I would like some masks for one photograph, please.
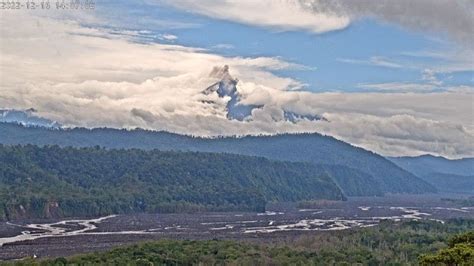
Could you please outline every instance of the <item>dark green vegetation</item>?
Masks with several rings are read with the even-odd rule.
[[[277,244],[267,245],[215,240],[207,241],[189,241],[165,240],[139,244],[127,247],[116,248],[111,251],[67,258],[59,258],[42,261],[29,260],[11,263],[18,265],[154,265],[222,265],[226,264],[235,265],[352,265],[356,264],[365,265],[416,265],[420,256],[426,253],[433,253],[451,246],[458,247],[464,243],[470,243],[471,249],[465,252],[472,252],[472,232],[463,236],[459,236],[450,241],[449,246],[445,243],[454,235],[474,228],[474,220],[454,220],[443,224],[431,221],[409,221],[400,223],[384,222],[376,227],[347,231],[329,232],[303,236],[294,240],[283,241]],[[423,260],[432,256],[422,256]]]
[[[326,171],[340,187],[345,195],[350,196],[383,196],[384,194],[383,190],[378,180],[372,176],[362,171],[344,166],[340,165],[318,165],[321,167],[326,170]]]
[[[434,185],[440,192],[461,193],[465,193],[474,194],[474,158],[468,158],[451,160],[441,157],[437,157],[429,155],[422,155],[424,156],[412,157],[394,157],[389,159],[404,169],[415,174],[424,180]]]
[[[268,201],[293,201],[313,199],[329,199],[338,200],[345,199],[341,191],[323,169],[304,163],[277,162],[262,158],[236,155],[187,152],[166,152],[154,150],[108,150],[100,148],[61,148],[57,146],[38,147],[33,145],[21,146],[0,146],[0,218],[7,219],[30,217],[94,216],[114,213],[198,211],[203,210],[242,210],[263,211]]]
[[[26,144],[47,145],[56,144],[62,146],[90,147],[97,145],[108,148],[129,148],[171,150],[210,152],[221,152],[264,157],[275,160],[307,162],[315,164],[323,164],[334,171],[328,170],[348,196],[367,196],[380,195],[387,192],[394,193],[424,193],[437,191],[434,187],[410,173],[400,168],[393,163],[381,156],[330,137],[317,134],[290,134],[274,136],[251,136],[239,138],[232,137],[209,139],[186,136],[164,132],[156,132],[143,130],[87,129],[79,128],[67,130],[28,127],[12,124],[0,123],[0,142],[4,144]]]
[[[441,264],[450,265],[464,265],[469,266],[474,265],[474,230],[466,233],[458,235],[449,240],[448,247],[440,250],[434,255],[429,254],[421,256],[420,261],[420,265],[437,265]]]
[[[394,157],[388,158],[394,162],[401,167],[419,176],[424,176],[428,174],[435,173],[448,173],[456,175],[461,175],[468,176],[474,174],[474,158],[467,158],[450,160],[443,157],[438,157],[430,155],[421,155],[423,156],[411,157]]]
[[[474,196],[469,196],[471,197],[463,198],[458,198],[454,199],[450,198],[443,198],[442,201],[452,202],[458,205],[465,207],[474,207]]]
[[[474,195],[474,175],[468,176],[458,175],[452,174],[436,173],[432,173],[421,178],[432,184],[441,192],[462,193],[466,193]]]
[[[407,221],[399,223],[391,221],[383,221],[378,226],[353,230],[348,230],[300,237],[298,240],[285,243],[288,245],[307,252],[314,252],[321,257],[317,262],[325,265],[350,263],[349,264],[361,263],[363,265],[398,265],[415,264],[421,254],[432,253],[447,246],[446,243],[453,235],[474,229],[474,220],[457,219],[448,221],[444,224],[433,221]]]

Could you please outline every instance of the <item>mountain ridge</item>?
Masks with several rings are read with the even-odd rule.
[[[6,146],[0,145],[0,220],[30,217],[45,218],[68,216],[85,216],[140,212],[169,212],[210,210],[219,211],[241,210],[264,211],[267,202],[326,199],[333,200],[344,200],[345,196],[334,182],[324,171],[308,163],[273,161],[265,158],[228,154],[129,149],[108,149],[93,147],[84,148],[26,145]]]
[[[460,175],[464,175],[468,176],[474,174],[474,158],[470,157],[455,159],[450,159],[440,156],[435,156],[428,154],[418,156],[414,156],[386,157],[390,160],[401,167],[419,176],[424,176],[431,173],[440,173]]]
[[[218,80],[218,81],[214,83],[201,92],[204,95],[208,95],[216,93],[219,98],[229,97],[229,100],[226,105],[227,119],[242,121],[252,120],[252,114],[253,110],[265,108],[265,104],[245,104],[241,103],[242,95],[239,91],[237,85],[240,81],[236,78],[233,78],[230,73],[228,64],[221,67],[214,67],[209,76]],[[315,114],[306,114],[293,111],[282,107],[281,112],[282,117],[277,119],[281,119],[295,123],[302,120],[316,121],[317,120],[327,121],[327,119],[322,116]],[[213,100],[205,100],[202,102],[213,103]]]
[[[6,124],[0,124],[0,135],[5,136],[0,139],[0,143],[7,144],[25,144],[85,147],[98,146],[121,149],[121,148],[156,149],[173,151],[190,151],[228,153],[263,157],[274,160],[296,162],[306,162],[317,164],[331,165],[335,167],[341,165],[358,170],[371,176],[377,181],[382,193],[424,193],[437,191],[434,187],[379,155],[328,136],[315,133],[285,134],[270,136],[259,136],[207,138],[187,136],[166,132],[150,131],[138,129],[132,130],[123,130],[102,128],[98,129],[88,129],[80,128],[55,130],[40,128],[25,128],[20,125]],[[344,191],[363,191],[358,188],[344,187],[345,184],[339,184]],[[358,186],[363,186],[361,181]],[[364,178],[369,181],[372,178]]]
[[[435,186],[439,191],[443,192],[469,194],[474,195],[474,158],[449,159],[441,156],[435,156],[427,154],[425,155],[410,157],[389,157],[387,158],[402,168],[413,173],[422,179]]]

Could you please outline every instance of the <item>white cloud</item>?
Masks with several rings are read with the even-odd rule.
[[[391,68],[400,68],[404,67],[401,64],[393,62],[388,59],[384,57],[378,56],[373,56],[366,60],[355,59],[345,58],[340,58],[336,59],[337,61],[345,63],[353,64],[368,65],[384,67]]]
[[[174,0],[172,1],[163,1],[169,4],[189,11],[215,18],[236,21],[241,23],[286,30],[305,30],[316,33],[321,33],[330,31],[343,29],[349,25],[349,18],[345,15],[328,12],[331,10],[317,10],[311,9],[309,1],[287,0],[263,0],[259,1],[247,0],[228,0],[218,1],[210,0],[198,1]]]
[[[472,17],[474,10],[474,2],[469,0],[459,0],[455,1],[449,0],[381,0],[377,1],[365,0],[357,1],[336,1],[341,5],[340,9],[350,13],[352,17],[356,18],[361,17],[373,17],[389,23],[397,24],[407,28],[413,29],[421,32],[435,34],[441,32],[465,44],[469,45],[474,39],[474,21]],[[329,0],[325,3],[334,3],[334,1]]]
[[[388,61],[386,58],[378,56],[374,56],[370,58],[370,63],[374,64],[374,65],[386,67],[391,68],[399,68],[403,67],[399,64],[392,62]]]
[[[428,74],[424,74],[423,77],[424,80],[428,81],[428,83],[414,83],[394,82],[380,83],[358,84],[357,88],[367,89],[370,91],[382,92],[403,93],[419,93],[438,92],[442,91],[453,92],[460,92],[470,94],[474,93],[474,87],[468,85],[448,86],[444,86],[442,82],[436,79],[432,79]]]
[[[474,57],[474,51],[473,47],[466,47],[466,49],[457,49],[441,51],[431,50],[426,50],[410,52],[405,52],[401,53],[401,55],[413,58],[428,58],[432,61],[428,64],[421,64],[415,65],[416,68],[423,69],[429,69],[435,74],[441,73],[444,74],[448,73],[465,72],[474,71],[474,61],[472,60]],[[403,67],[407,67],[406,65]]]
[[[468,45],[474,41],[474,21],[472,17],[474,10],[474,2],[469,0],[380,0],[376,1],[370,0],[347,1],[341,0],[265,0],[261,1],[245,0],[216,0],[194,1],[180,0],[168,1],[164,0],[164,2],[191,12],[199,13],[210,17],[229,20],[253,25],[276,28],[286,30],[305,30],[317,33],[338,30],[345,28],[353,21],[365,17],[370,17],[419,31],[431,33],[442,32]]]
[[[438,74],[453,74],[463,72],[474,72],[474,61],[471,59],[474,58],[474,50],[465,49],[463,50],[459,50],[442,52],[429,51],[405,52],[399,54],[405,57],[409,57],[416,59],[408,61],[398,58],[398,62],[392,59],[379,56],[373,56],[368,59],[337,58],[336,61],[344,63],[392,68],[398,68],[408,70],[416,70],[422,72],[421,80],[429,84],[419,84],[415,86],[421,89],[428,89],[429,85],[433,87],[439,86],[443,84],[443,81],[438,78]],[[419,58],[430,58],[430,61],[418,61]]]
[[[211,48],[216,49],[233,49],[236,47],[232,46],[234,45],[228,44],[222,43],[224,44],[218,44],[211,47]]]
[[[175,35],[169,34],[162,34],[157,37],[160,39],[161,39],[169,41],[174,41],[178,39],[179,38]]]
[[[394,82],[390,82],[388,83],[378,83],[364,84],[360,84],[356,87],[367,89],[378,91],[395,92],[429,92],[434,90],[438,87],[432,84],[420,83],[414,83]]]
[[[273,75],[270,70],[295,69],[306,69],[302,66],[287,62],[279,58],[262,57],[252,58],[219,56],[202,49],[166,44],[143,44],[132,42],[136,32],[127,32],[120,34],[111,34],[98,29],[82,27],[74,21],[60,21],[45,17],[38,17],[23,13],[6,12],[0,19],[1,43],[0,72],[2,76],[0,83],[0,105],[5,107],[20,108],[27,106],[38,106],[45,115],[71,125],[96,126],[104,125],[120,127],[145,126],[143,121],[129,115],[132,108],[149,112],[178,115],[218,116],[225,117],[217,109],[199,102],[199,92],[216,81],[208,77],[208,73],[213,66],[228,64],[232,69],[234,74],[249,82],[282,90],[300,88],[304,85],[294,79]],[[21,23],[14,29],[7,26],[16,23],[20,20],[33,21],[37,23]]]
[[[443,84],[443,82],[437,79],[436,72],[431,69],[424,69],[422,73],[422,79],[430,84],[437,86],[439,86]]]
[[[383,93],[315,93],[291,90],[305,86],[294,79],[277,76],[271,71],[283,69],[304,69],[306,67],[287,62],[280,58],[260,57],[256,58],[224,57],[202,49],[169,44],[142,44],[131,41],[132,34],[110,34],[97,29],[82,27],[74,21],[64,21],[5,11],[0,18],[0,50],[2,55],[0,59],[0,107],[22,109],[33,107],[38,110],[38,114],[70,126],[96,127],[101,126],[134,128],[138,127],[199,135],[268,134],[287,132],[318,132],[330,134],[348,142],[388,155],[415,154],[426,152],[454,157],[473,155],[473,93],[471,87],[453,88],[443,92],[421,93],[399,93],[393,89]],[[218,81],[208,75],[213,66],[229,65],[233,76],[239,78],[238,88],[242,103],[259,105],[264,104],[264,108],[254,110],[252,120],[247,122],[231,121],[226,118],[225,107],[229,99],[200,93],[208,86]],[[324,115],[330,122],[304,120],[294,123],[283,120],[283,109],[305,114]],[[19,20],[36,22],[34,23],[15,23]],[[6,27],[13,24],[18,27]]]
[[[272,74],[267,70],[294,69],[304,69],[304,66],[287,62],[279,58],[263,57],[252,58],[238,57],[225,57],[209,53],[205,49],[166,44],[141,44],[130,41],[130,34],[112,34],[98,29],[82,27],[74,21],[59,21],[48,18],[31,16],[24,13],[12,13],[5,10],[0,20],[0,26],[2,57],[0,57],[2,80],[2,85],[22,84],[26,81],[33,84],[48,82],[56,83],[61,82],[80,82],[86,80],[139,82],[158,76],[164,77],[197,72],[211,68],[216,65],[222,65],[226,64],[232,67],[235,72],[242,76],[252,73],[248,78],[283,89],[287,86],[298,85],[297,81],[287,78],[281,78]],[[18,23],[18,21],[33,21],[36,23]],[[7,25],[19,24],[14,28]]]
[[[328,134],[335,135],[347,141],[369,149],[374,150],[386,155],[395,156],[402,154],[419,155],[433,152],[439,154],[450,157],[455,157],[461,155],[472,155],[474,147],[473,139],[474,135],[472,129],[471,131],[459,124],[445,121],[431,120],[404,114],[385,117],[370,115],[355,115],[350,114],[329,114],[325,116],[332,122],[328,124],[323,124],[323,132]]]

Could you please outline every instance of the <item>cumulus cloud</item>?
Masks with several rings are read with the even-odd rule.
[[[441,32],[457,40],[469,45],[474,39],[474,21],[472,15],[474,11],[474,2],[469,0],[459,0],[455,1],[449,0],[387,0],[373,1],[369,0],[349,1],[342,1],[337,1],[339,6],[337,8],[349,14],[355,19],[363,17],[372,17],[389,23],[393,23],[411,29],[419,31],[427,31],[433,33]],[[335,1],[328,0],[323,2],[330,4]],[[317,4],[322,1],[312,1]]]
[[[178,39],[179,38],[175,35],[171,34],[162,34],[157,37],[160,39],[170,41],[174,41]]]
[[[443,82],[437,79],[436,72],[431,69],[424,69],[422,73],[422,79],[430,84],[434,85],[439,86],[443,84]]]
[[[473,132],[461,125],[453,122],[441,121],[421,118],[405,114],[383,117],[371,115],[333,114],[327,114],[326,117],[332,122],[329,124],[322,124],[322,132],[329,134],[334,134],[347,141],[369,149],[374,150],[386,155],[397,156],[403,154],[420,155],[433,152],[447,156],[472,155],[472,150],[474,149]],[[454,138],[458,141],[453,142]]]
[[[83,27],[73,21],[60,21],[45,17],[33,17],[29,15],[5,11],[0,19],[1,48],[0,67],[0,107],[19,109],[36,108],[39,116],[55,120],[66,126],[133,128],[137,127],[206,136],[224,135],[269,134],[288,132],[320,132],[387,155],[411,155],[428,152],[452,157],[473,156],[474,123],[472,119],[474,95],[471,88],[466,87],[439,92],[419,93],[402,93],[392,90],[382,93],[316,93],[294,90],[305,86],[296,80],[275,75],[273,70],[306,68],[279,58],[261,57],[254,58],[240,57],[229,57],[213,54],[204,49],[170,44],[145,44],[134,42],[132,37],[126,34],[111,34],[98,29]],[[238,79],[237,88],[242,104],[263,106],[252,111],[252,120],[240,121],[227,119],[226,108],[229,97],[220,98],[215,92],[205,96],[202,91],[216,82],[217,78],[209,75],[214,66],[229,65],[231,74]],[[312,121],[303,119],[295,123],[284,120],[284,109],[304,115],[322,115],[330,121]],[[11,23],[23,19],[34,23]],[[14,28],[7,25],[18,25]]]
[[[377,1],[369,0],[348,1],[338,0],[269,0],[258,1],[246,0],[241,1],[227,0],[222,1],[218,0],[193,1],[179,0],[167,1],[163,1],[179,8],[215,18],[235,21],[247,24],[276,28],[284,30],[306,30],[315,33],[319,33],[343,29],[348,26],[351,22],[362,18],[369,17],[419,31],[436,33],[441,32],[463,43],[468,44],[474,41],[474,21],[472,17],[474,10],[474,2],[469,0],[381,0]]]
[[[294,69],[304,69],[304,66],[285,61],[278,58],[264,57],[249,58],[239,57],[225,57],[209,53],[205,49],[158,43],[146,44],[131,42],[128,35],[120,34],[113,34],[99,29],[82,27],[76,21],[59,21],[44,17],[37,17],[22,13],[14,13],[5,10],[0,20],[0,25],[2,57],[1,58],[2,84],[17,84],[26,81],[33,83],[49,81],[54,82],[77,82],[86,80],[121,81],[138,82],[158,76],[173,76],[200,71],[205,67],[227,64],[232,67],[235,73],[244,76],[248,73],[253,74],[247,78],[283,89],[287,86],[302,86],[297,81],[287,78],[279,78],[267,70]],[[19,21],[32,21],[35,23],[16,23]],[[14,28],[8,26],[13,24],[19,24]],[[15,75],[6,75],[15,70]]]
[[[146,122],[150,122],[141,110],[162,114],[167,117],[170,112],[174,115],[186,115],[190,114],[203,116],[216,115],[224,117],[217,108],[203,104],[199,100],[200,91],[217,81],[208,76],[210,69],[215,66],[228,65],[232,68],[233,73],[249,82],[282,90],[299,89],[304,85],[293,79],[274,75],[271,70],[294,69],[305,69],[305,67],[285,61],[279,58],[261,57],[252,58],[236,57],[225,57],[213,54],[203,49],[166,44],[145,44],[132,42],[134,34],[114,34],[98,29],[82,27],[74,21],[60,21],[46,17],[39,17],[24,13],[15,13],[6,11],[0,20],[2,58],[0,56],[0,72],[2,76],[0,87],[0,105],[12,108],[22,108],[26,106],[39,106],[44,115],[70,125],[96,126],[105,125],[120,127],[146,126]],[[15,23],[22,19],[36,23]],[[15,29],[7,26],[12,24],[19,24]]]
[[[309,8],[311,3],[307,1],[289,0],[265,0],[261,1],[243,0],[228,0],[220,1],[210,0],[198,1],[175,0],[171,1],[163,1],[169,4],[189,11],[198,13],[215,18],[236,21],[242,23],[286,30],[306,30],[317,33],[343,29],[349,25],[349,17],[337,14],[328,9],[324,9],[318,10],[314,8]]]

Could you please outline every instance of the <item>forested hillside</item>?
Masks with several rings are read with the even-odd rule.
[[[467,158],[451,160],[446,158],[427,155],[415,157],[391,157],[389,159],[401,167],[417,175],[427,182],[435,186],[441,192],[474,194],[474,158]]]
[[[372,176],[362,171],[341,165],[322,165],[314,164],[326,170],[326,171],[340,187],[346,196],[383,196],[384,194],[383,190],[380,185],[379,181]]]
[[[264,157],[275,160],[309,162],[315,164],[321,164],[328,165],[337,169],[340,165],[345,167],[336,180],[344,191],[349,195],[366,196],[371,196],[388,192],[393,193],[424,193],[437,191],[434,187],[379,155],[327,136],[316,134],[291,134],[272,136],[251,136],[238,138],[234,137],[218,138],[211,139],[186,136],[170,133],[141,130],[89,129],[79,128],[64,130],[28,127],[12,124],[0,123],[0,142],[6,144],[29,144],[43,145],[56,144],[62,146],[91,147],[97,145],[109,148],[129,148],[171,150],[211,152],[221,152]],[[360,181],[358,177],[364,177]],[[352,172],[353,168],[358,171]]]
[[[464,193],[474,195],[474,175],[467,176],[461,175],[450,174],[440,173],[432,173],[422,177],[421,178],[428,182],[432,184],[441,192],[460,193]]]
[[[470,158],[456,159],[451,160],[443,157],[438,157],[430,155],[421,155],[423,156],[411,157],[390,157],[389,159],[401,167],[419,176],[425,176],[432,173],[441,173],[459,175],[467,176],[474,175],[474,158]]]
[[[40,147],[32,145],[25,146],[0,146],[0,219],[11,219],[26,217],[79,216],[104,215],[114,213],[143,212],[165,212],[215,210],[242,210],[263,211],[268,201],[294,201],[310,199],[328,199],[339,200],[344,199],[342,192],[324,170],[307,163],[276,162],[263,158],[236,155],[187,152],[167,152],[155,150],[107,150],[99,147],[85,148],[61,148],[57,146]]]

